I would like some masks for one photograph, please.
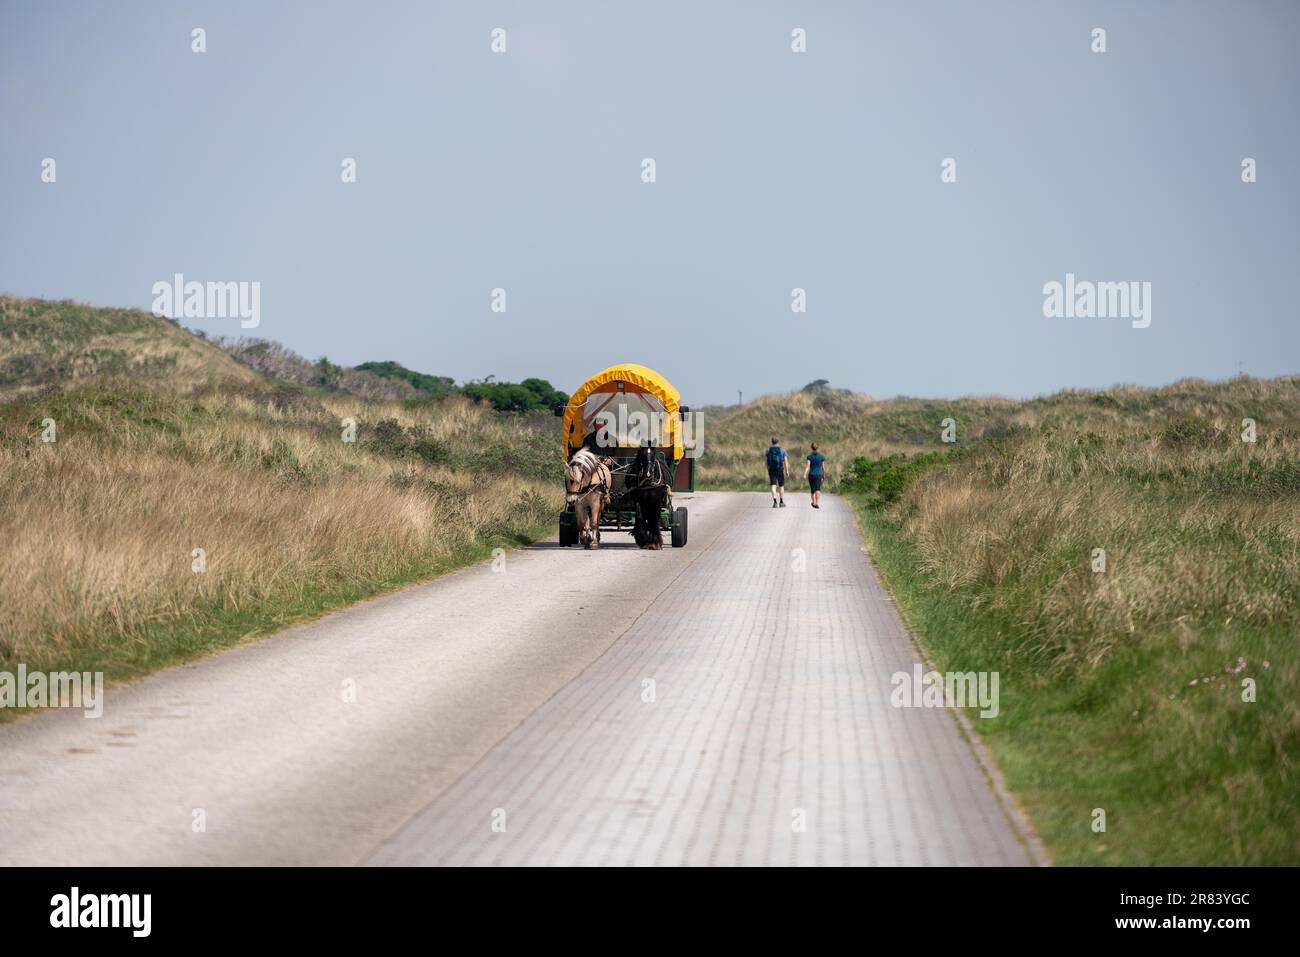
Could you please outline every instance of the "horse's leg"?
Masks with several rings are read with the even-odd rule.
[[[576,509],[576,518],[579,524],[579,538],[580,542],[584,548],[590,548],[589,510],[585,501],[579,500]]]
[[[647,534],[652,551],[662,548],[662,539],[660,529],[660,518],[659,495],[651,493],[647,518]]]
[[[641,519],[641,509],[638,496],[635,492],[630,495],[634,509],[634,518],[631,531],[635,542],[639,547],[643,547]]]
[[[647,506],[644,500],[644,493],[639,492],[635,500],[636,508],[636,537],[638,546],[643,549],[650,548],[649,532],[646,522],[646,516]]]
[[[643,498],[639,515],[642,525],[642,547],[650,550],[654,549],[654,533],[650,515],[653,504],[652,493],[643,493]]]
[[[663,538],[660,517],[663,508],[666,504],[667,500],[666,488],[661,488],[656,498],[656,502],[653,525],[655,545],[656,549],[663,549]]]

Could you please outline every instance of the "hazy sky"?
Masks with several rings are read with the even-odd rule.
[[[565,390],[614,361],[636,360],[664,372],[694,405],[792,389],[818,377],[876,395],[1038,394],[1069,386],[1165,383],[1180,377],[1300,373],[1300,178],[1300,3],[583,2],[0,2],[0,292],[149,308],[153,283],[183,272],[188,280],[261,282],[261,335],[345,365],[378,358],[457,378],[542,376]],[[1128,320],[1045,319],[1043,285],[1069,273],[1086,280],[1151,282],[1151,326],[1136,330]],[[237,319],[188,322],[211,333],[239,334]],[[342,158],[357,159],[357,183],[340,182]],[[1258,183],[1242,184],[1242,158],[1258,161]],[[807,289],[807,314],[791,312],[792,288]],[[943,158],[957,160],[957,183],[939,181]],[[206,29],[207,53],[191,53],[192,28]],[[1090,52],[1092,28],[1106,29],[1106,53]],[[491,30],[505,28],[507,53],[491,52]],[[56,159],[57,182],[41,183],[43,158]],[[657,161],[657,182],[641,182],[643,157]],[[506,289],[506,313],[489,310],[494,287]],[[806,30],[807,53],[791,52],[792,29]]]

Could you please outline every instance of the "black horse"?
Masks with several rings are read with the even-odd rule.
[[[639,448],[627,472],[625,490],[635,505],[636,519],[633,529],[633,537],[639,547],[654,550],[664,547],[660,527],[661,512],[668,500],[669,474],[667,465],[661,452],[646,445]]]

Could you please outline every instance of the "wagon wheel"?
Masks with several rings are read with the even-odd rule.
[[[673,512],[673,521],[671,535],[672,547],[677,548],[684,547],[687,543],[687,508],[683,506],[676,508]]]
[[[566,547],[578,544],[578,531],[576,522],[566,522],[561,520],[559,524],[559,547]]]

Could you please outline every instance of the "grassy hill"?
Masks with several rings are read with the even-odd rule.
[[[904,397],[881,400],[845,390],[812,388],[782,395],[764,396],[742,406],[706,407],[705,435],[706,453],[697,466],[705,486],[716,488],[763,488],[766,482],[763,452],[775,433],[792,455],[792,471],[815,440],[829,456],[831,469],[827,485],[832,488],[855,457],[877,460],[893,454],[945,451],[1021,430],[1037,432],[1152,431],[1209,426],[1239,429],[1241,419],[1250,416],[1258,422],[1290,426],[1300,412],[1300,377],[1261,380],[1244,377],[1223,382],[1184,380],[1154,390],[1122,385],[1107,390],[1068,390],[1024,401],[989,396],[937,401]],[[952,446],[941,441],[942,421],[948,417],[955,421],[956,441]]]
[[[141,310],[106,308],[68,301],[57,302],[0,295],[0,402],[88,383],[131,382],[183,395],[210,389],[298,389],[314,395],[346,394],[377,402],[428,401],[456,395],[487,402],[499,411],[522,412],[546,411],[568,398],[544,380],[531,378],[519,383],[484,381],[457,386],[451,377],[416,372],[392,361],[365,362],[355,367],[340,366],[323,357],[312,361],[275,341],[254,338],[208,337]]]
[[[215,386],[246,386],[260,383],[263,378],[222,351],[171,322],[141,310],[101,308],[65,300],[57,302],[0,295],[0,400],[15,399],[45,391],[108,378],[132,380],[183,394]]]
[[[394,378],[378,375],[364,367],[349,368],[332,363],[325,357],[311,361],[279,343],[266,339],[217,337],[213,342],[240,363],[272,381],[293,386],[317,393],[347,393],[365,399],[379,401],[402,401],[416,398],[422,394],[409,384]]]
[[[1225,382],[1182,381],[1163,388],[1068,391],[1027,401],[986,398],[881,401],[819,388],[720,411],[708,420],[701,476],[711,486],[763,488],[762,448],[777,433],[798,460],[814,439],[829,455],[830,486],[856,504],[875,563],[937,670],[1000,673],[1002,714],[992,720],[970,715],[1059,864],[1300,864],[1300,761],[1300,666],[1294,648],[1300,632],[1300,377],[1259,380],[1242,377]],[[940,442],[940,420],[955,419],[957,443]],[[1255,442],[1242,441],[1247,417],[1255,422]],[[1093,830],[1099,808],[1106,816],[1104,831]]]
[[[302,366],[322,370],[271,343],[260,350],[266,374],[238,361],[215,345],[144,312],[4,298],[0,302],[0,603],[0,671],[26,664],[31,670],[103,670],[110,681],[143,673],[411,581],[420,580],[552,530],[561,504],[559,432],[550,416],[505,415],[458,395],[408,401],[362,395],[374,374],[328,366],[334,380],[294,382]]]

